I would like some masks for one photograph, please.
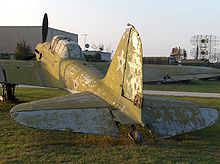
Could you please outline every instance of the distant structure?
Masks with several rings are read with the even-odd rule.
[[[176,47],[172,48],[172,50],[170,56],[168,60],[169,60],[169,65],[175,64],[175,63],[177,64],[181,62],[182,60],[186,60],[187,56],[187,51],[184,49],[179,48],[181,47],[177,48],[179,47]]]
[[[168,65],[168,57],[143,57],[143,64],[151,64],[164,65]]]
[[[111,53],[107,52],[99,51],[92,51],[86,50],[82,52],[84,54],[86,61],[91,62],[99,62],[103,61],[104,62],[110,62],[111,60]]]
[[[0,59],[13,59],[15,56],[15,51],[16,45],[18,40],[24,40],[30,47],[31,45],[32,50],[34,50],[37,43],[41,42],[41,35],[42,31],[41,26],[0,26]],[[75,42],[78,43],[78,35],[73,33],[68,32],[52,28],[49,28],[48,31],[48,35],[47,40],[50,41],[52,40],[53,36],[58,35],[62,35],[66,36],[70,38]]]
[[[181,63],[181,61],[186,60],[187,56],[187,51],[184,49],[179,48],[181,47],[174,47],[173,49],[172,47],[171,53],[169,57],[143,57],[143,64],[149,64],[166,65],[177,65]]]
[[[196,35],[191,38],[191,44],[195,46],[191,51],[190,53],[193,58],[196,59],[203,60],[212,63],[219,63],[220,61],[220,50],[216,47],[220,45],[220,37],[215,36],[211,35]]]

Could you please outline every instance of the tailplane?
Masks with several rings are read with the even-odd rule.
[[[122,37],[120,41],[117,49],[113,58],[112,62],[106,75],[104,79],[104,83],[106,83],[118,96],[122,96],[131,101],[134,102],[134,105],[140,108],[142,107],[143,91],[142,58],[142,45],[141,40],[139,34],[136,29],[132,26],[129,26],[129,27],[125,32]]]

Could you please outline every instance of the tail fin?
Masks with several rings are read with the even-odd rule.
[[[117,49],[113,58],[112,62],[106,75],[104,79],[104,83],[106,83],[117,95],[122,96],[132,101],[136,106],[140,108],[142,107],[143,91],[142,58],[143,54],[142,49],[142,45],[141,40],[139,34],[136,29],[132,26],[126,30],[122,37],[120,41]]]

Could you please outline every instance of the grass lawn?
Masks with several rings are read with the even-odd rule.
[[[118,138],[103,136],[76,134],[68,132],[44,131],[23,127],[16,123],[10,116],[9,112],[11,107],[16,104],[11,104],[0,102],[0,163],[62,163],[94,163],[98,162],[115,163],[120,163],[124,162],[133,163],[202,163],[220,163],[220,121],[214,126],[195,132],[177,136],[171,139],[164,140],[154,144],[150,144],[142,146],[138,146],[132,143],[126,136],[126,128],[122,127],[124,133]],[[22,101],[36,100],[42,98],[52,97],[66,94],[65,92],[54,89],[43,89],[17,88],[17,97]],[[220,111],[220,99],[192,98],[180,98],[210,105],[214,107]]]
[[[196,80],[186,83],[175,83],[157,84],[144,84],[144,89],[147,90],[160,90],[175,91],[179,91],[202,92],[207,92],[220,93],[220,80],[211,80],[207,81],[201,80]]]

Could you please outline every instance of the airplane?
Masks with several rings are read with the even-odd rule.
[[[3,85],[12,84],[21,84],[42,86],[60,88],[70,91],[70,95],[45,99],[19,104],[13,107],[10,111],[12,118],[23,126],[40,129],[64,131],[71,131],[81,133],[116,136],[121,135],[117,124],[128,125],[138,125],[152,129],[155,139],[163,139],[171,137],[175,135],[200,129],[210,126],[216,123],[218,119],[218,112],[214,109],[207,106],[201,105],[186,101],[143,95],[143,73],[142,56],[143,56],[141,39],[139,33],[133,25],[129,25],[122,36],[110,66],[104,78],[102,73],[95,67],[91,64],[86,62],[82,54],[80,46],[65,36],[55,36],[51,42],[46,42],[48,27],[48,18],[45,13],[42,28],[42,42],[37,45],[35,51],[37,60],[23,61],[0,61],[1,66],[0,81]]]
[[[166,65],[148,64],[144,64],[143,67],[143,82],[146,83],[157,83],[155,84],[162,83],[171,83],[188,81],[204,79],[206,80],[209,79],[219,79],[220,77],[220,69],[216,68],[197,66],[185,66],[179,65],[181,66],[175,65]],[[88,62],[91,64],[95,67],[102,72],[103,76],[104,77],[108,70],[110,63],[108,62]]]
[[[159,65],[149,64],[145,64],[144,67],[144,83],[156,83],[160,82],[164,83],[175,82],[184,81],[188,81],[204,79],[219,79],[220,77],[220,69],[216,68],[206,67],[199,66],[195,66],[169,65]]]

